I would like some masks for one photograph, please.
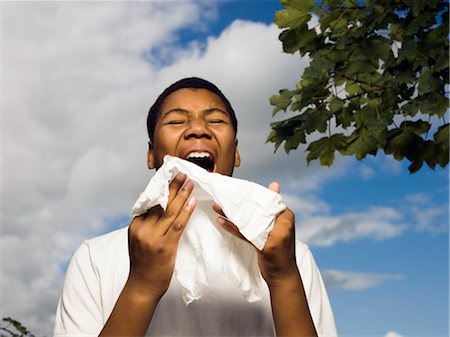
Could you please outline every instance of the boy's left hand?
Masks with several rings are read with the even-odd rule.
[[[255,248],[258,254],[258,260],[261,273],[269,287],[276,286],[284,281],[288,281],[294,277],[298,277],[298,271],[295,256],[295,222],[294,213],[288,208],[277,216],[274,227],[269,234],[265,245],[262,252]],[[220,206],[214,203],[213,209],[220,215],[217,219],[217,223],[223,228],[238,237],[250,243],[239,231],[237,227],[226,218]],[[273,182],[267,187],[279,194],[280,188],[278,183]]]

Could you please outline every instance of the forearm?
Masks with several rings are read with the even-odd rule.
[[[305,293],[298,269],[297,272],[276,283],[269,286],[271,299],[272,311],[275,327],[277,337],[293,336],[300,337],[312,337],[317,335],[309,309]]]
[[[149,326],[156,308],[159,302],[160,296],[154,296],[136,282],[129,278],[121,293],[111,314],[101,332],[99,336],[106,336],[110,337],[115,336],[119,336],[123,337],[130,336],[144,336]]]

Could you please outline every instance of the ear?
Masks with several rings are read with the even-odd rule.
[[[153,145],[150,139],[148,143],[147,159],[147,166],[150,170],[155,168],[154,159],[154,152]]]
[[[236,138],[235,154],[235,158],[234,165],[235,167],[239,167],[241,162],[241,160],[238,147],[238,141]]]

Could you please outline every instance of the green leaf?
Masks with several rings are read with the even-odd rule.
[[[440,126],[437,131],[434,135],[434,139],[437,144],[441,144],[444,145],[444,143],[447,147],[448,149],[449,143],[449,125],[447,122],[447,124]]]
[[[280,10],[276,12],[274,21],[278,26],[280,28],[290,28],[284,31],[280,34],[280,39],[283,43],[284,52],[292,53],[296,51],[299,39],[301,33],[307,32],[307,24],[311,17],[311,11],[314,5],[314,0],[308,0],[302,1],[296,0],[282,0],[281,3],[286,9]]]
[[[294,9],[298,11],[307,12],[311,12],[315,4],[315,0],[281,0],[280,2],[282,6],[285,6],[286,8],[290,8]]]
[[[416,154],[412,161],[412,162],[408,168],[411,174],[418,172],[423,165],[424,160],[430,168],[434,170],[437,163],[439,159],[439,149],[434,142],[428,140],[428,141],[419,142],[417,149]]]
[[[351,81],[347,81],[346,84],[346,88],[345,86],[346,92],[350,95],[355,95],[363,92],[360,86],[357,82]]]
[[[279,36],[279,38],[282,42],[283,46],[283,50],[287,53],[295,53],[298,49],[303,57],[307,52],[313,50],[316,42],[316,35],[315,30],[309,30],[306,24],[296,28],[283,31]]]
[[[336,120],[337,125],[341,125],[343,128],[347,128],[351,126],[354,121],[354,115],[351,108],[344,108],[335,112]]]
[[[297,91],[292,91],[285,89],[283,89],[279,91],[279,95],[275,95],[271,97],[269,101],[272,106],[274,106],[272,114],[273,116],[277,114],[278,112],[282,110],[286,111],[291,103],[292,98],[296,92]]]
[[[344,101],[337,97],[338,96],[333,96],[333,97],[330,103],[330,110],[333,114],[334,113],[340,110],[344,107]]]
[[[436,160],[438,164],[442,167],[444,167],[448,165],[449,159],[449,125],[448,123],[438,128],[437,132],[434,134],[434,138],[437,148],[438,148]]]
[[[439,90],[439,81],[435,78],[434,78],[432,73],[428,70],[425,70],[420,76],[418,80],[418,92],[421,96],[422,95],[429,92]]]
[[[405,121],[401,123],[400,128],[400,129],[407,130],[419,136],[428,132],[431,126],[428,122],[420,120],[416,120],[418,121]]]
[[[299,129],[291,136],[287,138],[285,143],[284,148],[287,154],[288,153],[293,149],[297,149],[300,143],[305,144],[306,142],[306,138],[305,134],[303,130]]]
[[[320,160],[321,165],[331,166],[334,160],[334,155],[335,151],[342,151],[347,145],[346,138],[343,134],[335,134],[330,137],[324,137],[318,140],[313,142],[308,146],[307,151],[309,151],[307,156],[307,160],[308,164],[313,160],[318,159]]]
[[[419,105],[419,108],[422,113],[432,115],[436,115],[441,118],[445,115],[449,107],[449,100],[440,93],[434,92],[429,93],[421,96],[416,99],[416,101]]]
[[[355,155],[356,159],[360,160],[364,158],[369,154],[374,155],[377,153],[378,147],[378,143],[376,139],[368,133],[364,127],[355,130],[347,140],[348,144],[347,148],[343,152],[344,154],[349,155]]]
[[[298,11],[294,9],[286,9],[277,11],[274,20],[275,24],[280,28],[288,28],[295,29],[303,25],[307,24],[311,17],[311,15],[307,12]]]
[[[320,108],[310,108],[306,110],[303,114],[305,117],[306,122],[305,127],[305,131],[309,134],[313,133],[314,131],[325,132],[328,126],[328,121],[331,117],[331,114],[325,110],[325,105]]]
[[[403,114],[405,114],[407,116],[415,116],[419,110],[419,107],[416,101],[410,101],[401,107]]]
[[[400,160],[406,157],[410,161],[414,160],[415,155],[417,151],[419,144],[423,141],[421,137],[407,129],[393,129],[388,132],[386,145],[384,146],[384,150],[386,154],[392,154],[396,160]]]
[[[266,142],[270,142],[275,143],[275,153],[284,140],[290,143],[285,147],[286,152],[290,152],[291,146],[295,146],[297,140],[301,143],[306,143],[306,140],[304,136],[305,130],[304,132],[305,118],[302,114],[298,116],[295,116],[286,120],[271,123],[271,127],[272,129],[268,137]],[[288,140],[292,137],[296,138],[290,141]]]
[[[307,156],[307,160],[308,164],[315,159],[319,159],[321,164],[322,165],[331,166],[334,160],[335,146],[331,139],[327,137],[322,138],[313,142],[308,146],[307,151],[309,151]]]

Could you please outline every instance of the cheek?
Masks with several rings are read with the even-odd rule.
[[[162,164],[163,157],[167,154],[172,155],[176,155],[177,143],[175,134],[169,130],[160,130],[157,135],[155,133],[154,144],[154,154],[156,161],[161,162]]]

